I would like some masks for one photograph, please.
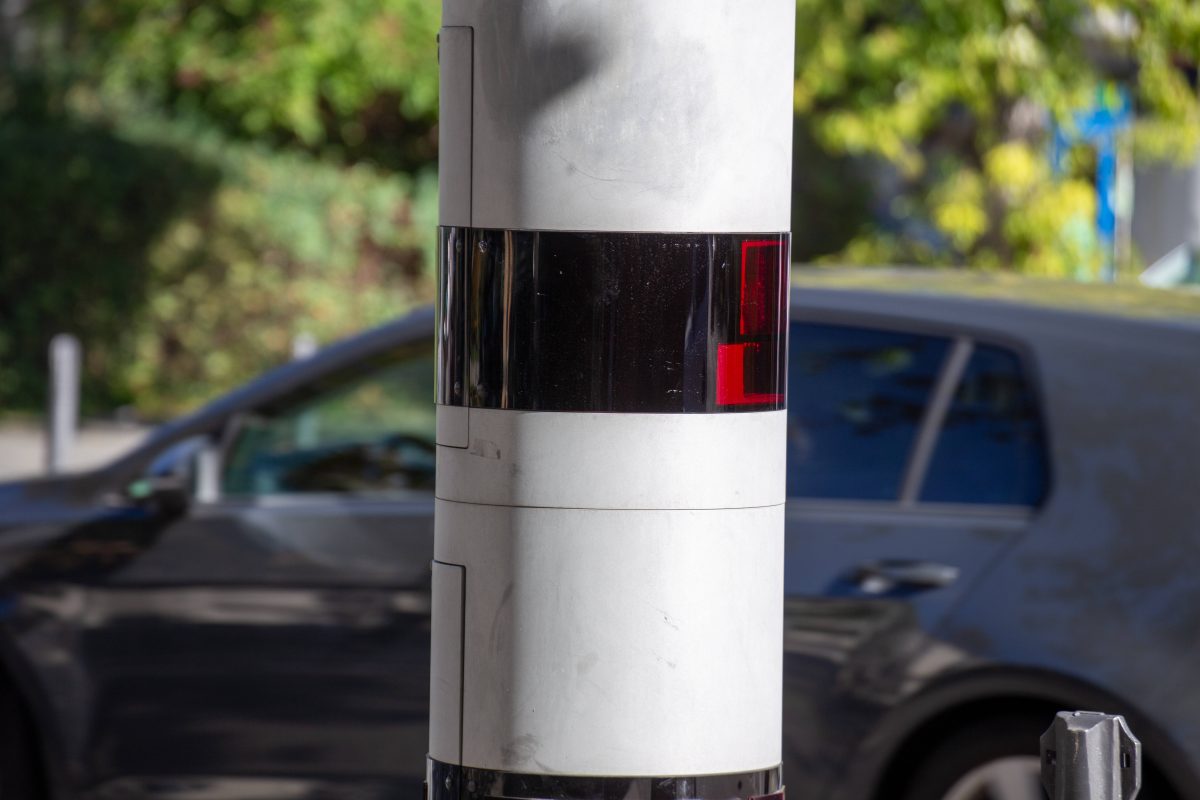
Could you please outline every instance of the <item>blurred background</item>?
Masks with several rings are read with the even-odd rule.
[[[71,333],[80,340],[84,431],[72,456],[76,468],[97,462],[137,440],[147,424],[168,418],[312,347],[401,313],[433,298],[437,212],[437,0],[0,0],[0,477],[41,469],[41,418],[47,397],[47,347],[54,334]],[[1200,94],[1200,4],[1183,0],[1096,3],[1089,0],[911,0],[797,0],[793,252],[795,262],[823,265],[905,264],[957,270],[981,270],[1081,282],[1144,282],[1182,292],[1200,280]]]

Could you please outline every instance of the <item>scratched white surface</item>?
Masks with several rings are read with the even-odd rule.
[[[481,3],[476,0],[445,0],[443,25],[474,28],[474,69],[472,113],[451,113],[455,119],[472,118],[472,226],[512,229],[691,232],[784,231],[790,228],[793,37],[795,4],[786,0],[654,0],[612,0],[603,4],[563,0],[514,3]]]

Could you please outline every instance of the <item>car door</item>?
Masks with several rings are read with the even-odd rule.
[[[789,375],[788,505],[786,526],[785,749],[791,762],[790,783],[816,796],[839,779],[851,753],[884,708],[920,687],[921,682],[969,657],[937,642],[938,624],[967,589],[1025,531],[1048,486],[1048,466],[1029,357],[1013,344],[935,327],[821,311],[800,316],[791,329]]]
[[[88,734],[88,771],[111,790],[142,794],[174,777],[215,792],[293,797],[304,784],[375,787],[386,796],[410,796],[420,790],[427,742],[429,567],[432,556],[434,429],[432,342],[420,342],[321,379],[232,419],[207,456],[190,504],[182,516],[159,526],[139,554],[87,591],[84,657],[95,715]]]

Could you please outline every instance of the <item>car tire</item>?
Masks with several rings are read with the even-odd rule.
[[[5,687],[0,686],[0,741],[3,745],[0,749],[0,800],[37,800],[45,796],[41,779],[40,757],[35,744],[34,733],[25,710],[19,698]]]
[[[1013,716],[992,718],[988,721],[962,726],[945,733],[924,755],[908,774],[903,787],[883,787],[880,797],[897,797],[903,800],[1043,800],[1044,794],[1040,787],[1038,747],[1040,735],[1050,724],[1050,718]],[[1177,800],[1177,795],[1165,787],[1152,768],[1146,768],[1139,800]]]

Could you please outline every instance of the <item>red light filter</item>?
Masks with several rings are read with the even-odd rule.
[[[741,265],[739,334],[743,336],[770,336],[781,331],[783,296],[781,289],[784,266],[782,262],[782,248],[778,240],[747,240],[741,244]]]
[[[774,366],[769,352],[759,343],[718,344],[717,367],[716,403],[721,406],[774,404],[783,402],[783,393],[765,393],[752,391],[762,378],[767,378],[767,374],[759,375],[763,368]]]

